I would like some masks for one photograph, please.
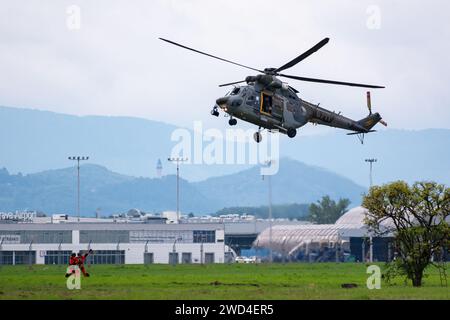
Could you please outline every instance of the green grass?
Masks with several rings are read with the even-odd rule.
[[[439,274],[435,268],[429,268],[422,288],[414,288],[399,278],[392,286],[382,282],[382,288],[378,290],[369,290],[366,286],[366,265],[354,263],[339,263],[301,264],[294,263],[290,264],[275,264],[245,265],[241,264],[223,265],[148,265],[94,265],[87,268],[92,277],[81,279],[81,290],[70,290],[66,289],[65,267],[37,265],[31,266],[0,266],[0,299],[176,299],[301,299],[450,299],[449,288],[440,286]],[[356,283],[359,287],[350,289],[341,288],[341,283]]]

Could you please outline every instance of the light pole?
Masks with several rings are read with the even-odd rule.
[[[176,250],[176,244],[177,240],[176,238],[173,244],[172,257],[172,259],[171,264],[175,266],[178,262],[178,258]]]
[[[80,222],[80,161],[84,161],[89,159],[89,157],[79,156],[70,156],[72,157],[68,157],[68,159],[73,161],[77,161],[77,208],[78,222]]]
[[[369,158],[371,159],[365,159],[365,162],[368,162],[370,165],[370,184],[369,188],[371,188],[373,184],[372,173],[372,167],[374,162],[377,162],[377,159],[373,158]]]
[[[269,262],[272,263],[273,261],[272,240],[272,192],[271,175],[267,175],[268,181],[268,191],[269,217]],[[270,167],[274,161],[270,160],[265,162],[266,165]],[[262,177],[264,181],[264,174]]]
[[[179,202],[179,165],[180,163],[188,161],[188,159],[187,158],[175,157],[170,157],[169,156],[168,161],[172,162],[176,162],[177,168],[177,189],[176,193],[177,203],[177,211],[176,209],[177,214],[177,218],[178,222],[180,221]]]

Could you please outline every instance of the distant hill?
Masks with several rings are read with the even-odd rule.
[[[341,174],[364,186],[369,186],[369,165],[363,161],[367,158],[377,158],[378,162],[373,165],[373,184],[378,184],[396,180],[404,180],[410,183],[419,180],[433,180],[450,185],[450,129],[428,129],[418,131],[408,130],[384,130],[366,135],[364,144],[360,144],[355,136],[348,136],[341,130],[332,135],[299,137],[297,143],[287,143],[286,141],[282,144],[283,156],[288,156],[308,164],[313,164]]]
[[[6,167],[12,172],[34,173],[51,169],[64,168],[70,165],[67,156],[72,155],[90,155],[92,162],[102,165],[116,172],[132,176],[155,177],[157,159],[161,159],[163,163],[163,171],[166,175],[175,173],[175,166],[166,161],[175,142],[171,140],[171,133],[178,127],[165,123],[138,118],[124,117],[88,116],[81,117],[37,110],[0,107],[0,167]],[[311,136],[302,136],[300,131],[295,140],[282,136],[280,150],[281,156],[298,160],[310,165],[323,167],[349,178],[361,185],[369,186],[368,165],[364,162],[364,158],[377,158],[378,162],[374,166],[374,184],[400,179],[412,182],[417,180],[432,179],[450,185],[450,129],[433,129],[416,131],[404,130],[383,130],[366,136],[365,144],[361,145],[354,136],[347,136],[343,130],[336,129],[332,134]],[[182,167],[181,175],[189,181],[199,181],[212,177],[235,173],[250,168],[250,165],[191,165]]]
[[[290,203],[307,203],[314,202],[323,196],[328,194],[331,198],[336,199],[343,197],[349,198],[354,205],[359,205],[361,200],[361,194],[366,190],[348,179],[337,174],[322,168],[307,165],[297,161],[285,158],[281,160],[278,173],[271,177],[273,203],[283,204]],[[254,167],[235,174],[219,177],[211,178],[205,181],[193,183],[202,194],[211,194],[222,207],[227,207],[236,205],[243,206],[253,206],[267,203],[268,195],[268,185],[267,178],[264,182],[261,176],[259,167]]]
[[[160,179],[138,178],[117,174],[97,165],[88,164],[82,166],[80,171],[81,189],[81,211],[83,215],[94,215],[97,208],[101,208],[101,213],[108,215],[126,211],[132,208],[140,208],[152,212],[166,210],[175,210],[175,197],[176,177],[171,175]],[[42,211],[50,214],[59,213],[76,214],[77,171],[75,167],[46,171],[40,173],[27,175],[9,175],[4,168],[0,173],[0,211],[29,209]],[[203,196],[185,180],[181,180],[180,185],[183,195],[183,208],[203,212],[209,209]]]
[[[112,172],[101,166],[86,164],[81,167],[81,211],[83,215],[94,215],[96,209],[101,208],[102,214],[107,215],[136,208],[152,212],[176,209],[176,176],[170,175],[160,178],[137,178]],[[74,167],[24,175],[10,175],[6,169],[0,170],[0,211],[21,210],[27,209],[42,211],[50,214],[57,213],[76,214],[76,191],[77,171]],[[225,207],[240,206],[258,206],[267,205],[267,181],[262,181],[258,166],[238,173],[193,183],[180,179],[181,212],[198,214],[213,213]],[[343,197],[348,198],[357,206],[365,189],[348,179],[324,169],[308,166],[295,160],[283,159],[280,164],[281,169],[277,175],[272,176],[273,196],[273,204],[306,203],[314,202],[327,194],[336,199]]]
[[[175,174],[175,166],[167,161],[173,147],[177,142],[171,141],[171,133],[179,127],[161,122],[130,117],[90,116],[77,116],[37,110],[5,107],[0,106],[0,168],[5,167],[12,172],[33,173],[51,169],[64,168],[71,165],[66,157],[73,155],[86,155],[91,157],[90,162],[102,165],[116,172],[133,176],[156,177],[156,166],[158,159],[162,160],[164,174]],[[221,175],[236,172],[246,167],[235,165],[189,165],[183,169],[182,175],[189,180],[202,180],[214,175]]]

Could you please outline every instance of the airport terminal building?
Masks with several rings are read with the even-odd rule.
[[[29,223],[0,223],[0,264],[16,265],[21,264],[68,264],[69,254],[91,249],[95,252],[89,257],[87,263],[94,264],[140,264],[161,263],[165,264],[190,263],[226,263],[226,256],[232,251],[224,244],[224,224],[203,223],[199,224],[131,223],[92,222],[36,223]]]
[[[175,212],[166,212],[160,215],[143,214],[132,208],[126,216],[107,218],[91,218],[81,217],[79,223],[77,218],[66,215],[53,215],[49,217],[39,217],[30,213],[0,213],[0,264],[16,265],[21,264],[67,264],[71,253],[85,252],[92,248],[94,254],[89,256],[87,262],[91,264],[144,264],[157,263],[166,264],[189,263],[225,263],[234,262],[235,257],[241,254],[242,250],[251,249],[257,236],[271,225],[294,225],[305,224],[305,221],[287,221],[282,219],[272,221],[257,219],[253,216],[232,214],[215,217],[208,216],[177,219]]]
[[[341,262],[354,261],[359,262],[390,261],[396,257],[396,251],[392,235],[388,234],[382,237],[373,236],[364,224],[364,218],[368,209],[357,207],[348,211],[333,224],[316,225],[303,221],[274,220],[256,219],[252,216],[226,215],[218,217],[197,217],[176,219],[172,211],[165,215],[145,215],[134,213],[125,217],[107,218],[81,218],[79,222],[77,218],[61,215],[28,218],[26,215],[12,216],[0,214],[0,265],[39,264],[68,264],[70,253],[87,252],[90,248],[95,252],[88,257],[87,264],[184,264],[231,263],[246,250],[248,255],[261,257],[261,261],[268,261],[268,254],[271,250],[274,255],[273,261],[312,262]],[[448,248],[444,253],[443,259],[448,260]]]

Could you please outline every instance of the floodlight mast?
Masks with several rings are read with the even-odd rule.
[[[268,191],[269,219],[269,262],[272,263],[273,261],[272,240],[272,193],[271,174],[267,175],[268,181]],[[265,162],[266,166],[270,167],[274,161],[273,160],[269,160]],[[262,178],[264,179],[265,176],[263,174]]]
[[[68,157],[68,159],[73,161],[77,161],[77,210],[78,222],[80,222],[80,161],[84,161],[89,160],[89,157],[87,156],[70,156],[72,157]]]
[[[177,214],[177,221],[179,224],[180,220],[179,201],[179,165],[180,163],[188,161],[188,158],[174,157],[170,157],[169,156],[168,161],[172,162],[176,162],[177,168],[177,181],[176,196],[177,208],[176,210]]]
[[[370,189],[373,185],[372,170],[373,169],[372,167],[374,162],[377,162],[377,159],[373,158],[369,158],[371,159],[365,159],[365,162],[368,162],[370,165],[370,174],[369,179],[370,177],[370,183],[369,187]]]

